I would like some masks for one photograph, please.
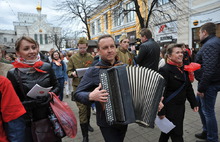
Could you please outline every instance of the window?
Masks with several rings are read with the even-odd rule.
[[[104,17],[105,19],[105,29],[108,29],[108,14],[106,13]]]
[[[115,42],[118,46],[119,42],[119,37],[120,39],[121,35],[116,35],[115,38]]]
[[[45,44],[48,44],[48,38],[46,33],[45,36]]]
[[[12,43],[14,43],[13,37],[11,40]]]
[[[40,44],[43,44],[43,37],[41,33],[40,36]]]
[[[158,0],[158,5],[163,5],[169,3],[170,0]]]
[[[91,23],[91,30],[93,35],[95,35],[95,23],[93,23],[95,22]]]
[[[135,12],[133,11],[128,11],[126,14],[126,18],[127,22],[131,22],[135,20]],[[126,10],[134,10],[134,4],[135,3],[131,2],[127,4],[126,5]]]
[[[101,31],[101,22],[99,18],[97,21],[97,29],[98,31],[96,32],[100,33]]]
[[[120,12],[117,7],[114,11],[114,26],[118,26],[122,25],[123,20],[123,16],[121,12],[120,14]]]
[[[38,35],[36,34],[34,34],[34,37],[35,41],[38,41]]]
[[[7,42],[7,38],[5,36],[4,38],[4,42]]]

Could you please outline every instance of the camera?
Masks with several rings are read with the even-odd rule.
[[[135,41],[136,42],[130,43],[130,48],[129,46],[128,50],[131,51],[131,46],[135,46],[135,49],[138,50],[139,50],[139,46],[141,45],[141,39],[140,38],[136,38]]]

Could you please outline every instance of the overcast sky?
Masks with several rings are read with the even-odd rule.
[[[39,2],[40,4],[40,0],[0,0],[0,29],[5,29],[12,30],[14,29],[13,25],[13,21],[18,21],[17,14],[18,12],[22,12],[33,13],[37,14],[37,12],[36,8],[38,4]],[[42,14],[46,14],[47,16],[47,21],[55,26],[60,26],[58,21],[57,18],[59,17],[59,13],[57,13],[54,9],[54,1],[52,0],[42,0]]]

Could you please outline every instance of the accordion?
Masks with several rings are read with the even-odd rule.
[[[153,128],[158,108],[159,103],[163,93],[165,84],[164,78],[158,73],[150,69],[144,67],[126,66],[117,66],[107,69],[100,70],[100,81],[102,85],[102,89],[106,89],[109,94],[109,96],[105,105],[105,109],[106,119],[109,125],[116,124],[129,124],[135,122],[141,124],[141,126]]]

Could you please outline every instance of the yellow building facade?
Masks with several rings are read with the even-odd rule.
[[[90,17],[88,20],[90,31],[91,38],[92,40],[96,40],[102,35],[107,34],[111,34],[115,39],[117,45],[119,39],[121,35],[127,35],[130,40],[131,43],[135,42],[137,37],[139,37],[140,25],[137,17],[135,12],[133,11],[125,11],[127,10],[134,9],[134,4],[132,1],[128,0],[123,0],[123,1],[119,3],[115,2],[113,3],[109,3],[105,5],[100,6],[97,10],[89,15]],[[139,0],[140,10],[142,12],[142,16],[147,17],[147,9],[144,7],[143,0]]]

